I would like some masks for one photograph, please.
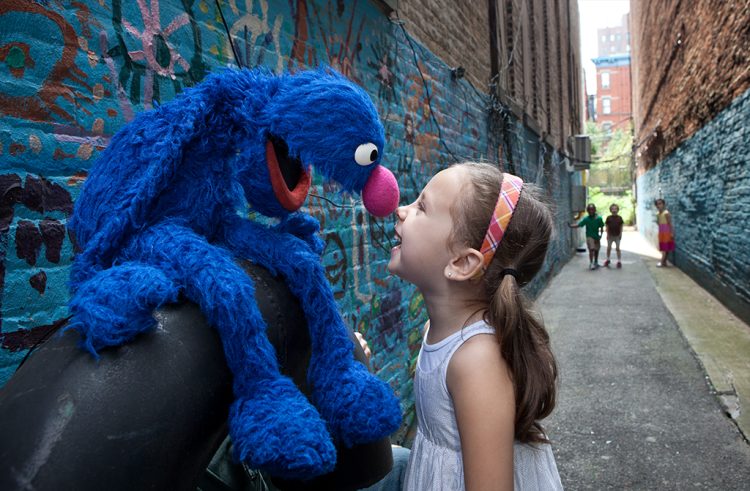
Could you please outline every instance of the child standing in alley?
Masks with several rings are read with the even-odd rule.
[[[578,222],[578,224],[569,224],[569,227],[574,228],[585,227],[586,231],[586,241],[589,254],[590,264],[590,269],[594,270],[600,267],[598,261],[600,246],[600,242],[603,231],[604,223],[602,219],[596,212],[596,206],[591,202],[587,207],[587,211],[588,215]]]
[[[555,406],[557,367],[543,323],[529,309],[520,288],[529,283],[543,264],[553,227],[551,211],[535,197],[534,190],[517,177],[486,164],[465,163],[445,169],[432,178],[414,203],[397,209],[396,238],[401,243],[392,249],[388,270],[418,287],[423,296],[429,316],[416,368],[415,393],[418,427],[406,474],[405,490],[460,490],[469,489],[562,490],[551,447],[539,421],[549,415]]]
[[[619,206],[616,204],[612,204],[609,209],[611,214],[609,215],[605,221],[605,226],[607,234],[607,244],[606,259],[604,263],[604,267],[608,267],[610,263],[610,257],[612,244],[615,243],[617,260],[616,267],[621,269],[621,252],[620,247],[623,225],[623,220],[621,216],[619,216]]]
[[[666,208],[665,200],[661,198],[655,200],[655,205],[658,211],[657,215],[658,231],[659,249],[661,253],[661,261],[657,263],[657,267],[668,267],[668,261],[667,257],[670,251],[674,251],[675,247],[671,215],[669,211]]]

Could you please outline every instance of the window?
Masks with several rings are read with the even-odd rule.
[[[606,42],[607,37],[606,35],[602,35],[601,37],[601,41],[604,42]]]
[[[615,40],[615,36],[614,34],[610,34],[610,41],[614,41]]]
[[[609,97],[603,97],[602,100],[602,113],[605,114],[610,114],[611,112],[611,98]]]
[[[610,73],[608,72],[602,72],[601,75],[601,88],[606,89],[610,87]]]
[[[612,128],[612,123],[610,122],[606,122],[602,123],[602,128],[606,133],[610,133]]]

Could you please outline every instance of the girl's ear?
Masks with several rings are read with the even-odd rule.
[[[483,274],[483,255],[477,250],[473,248],[464,248],[457,255],[452,258],[446,267],[444,273],[448,279],[456,281],[463,281],[476,278]]]

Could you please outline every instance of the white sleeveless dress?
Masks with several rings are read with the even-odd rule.
[[[476,334],[494,334],[494,329],[483,321],[479,321],[433,345],[426,343],[426,332],[418,358],[414,387],[418,426],[406,473],[404,491],[461,491],[465,489],[460,439],[452,400],[447,388],[446,377],[448,364],[455,351],[467,340]],[[514,446],[514,490],[519,491],[533,491],[563,490],[550,444],[533,445],[516,442]]]

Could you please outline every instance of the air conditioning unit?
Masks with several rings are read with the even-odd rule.
[[[578,171],[585,170],[590,168],[591,154],[591,141],[589,135],[574,135],[572,138],[573,168]]]

